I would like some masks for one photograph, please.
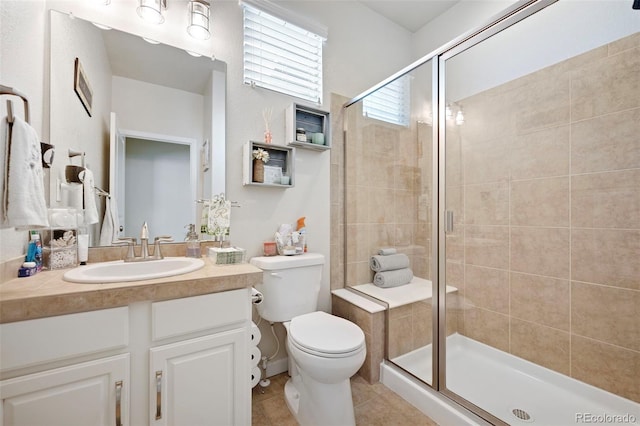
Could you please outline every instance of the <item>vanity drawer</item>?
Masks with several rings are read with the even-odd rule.
[[[129,316],[128,307],[122,307],[109,309],[30,320],[4,324],[0,325],[0,369],[4,371],[31,366],[104,351],[126,347],[129,340]]]
[[[152,303],[152,342],[171,337],[228,326],[250,320],[251,308],[249,289],[235,290]]]

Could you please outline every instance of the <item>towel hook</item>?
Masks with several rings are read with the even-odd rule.
[[[78,156],[81,156],[81,165],[84,169],[86,167],[85,164],[85,152],[68,149],[68,157],[71,158]]]

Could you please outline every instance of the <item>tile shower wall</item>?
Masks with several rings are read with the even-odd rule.
[[[346,226],[346,256],[340,272],[346,277],[346,286],[371,283],[374,275],[369,266],[369,259],[382,247],[393,247],[409,256],[414,275],[430,280],[431,246],[432,148],[432,127],[424,122],[413,122],[407,127],[390,124],[364,117],[362,113],[362,103],[350,107],[345,117],[349,138],[344,151],[331,150],[336,169],[332,170],[332,176],[336,179],[332,187],[334,193],[344,195],[340,188],[346,188],[346,214],[340,217],[340,200],[336,200],[334,218]],[[431,299],[392,309],[388,313],[388,354],[391,359],[432,342]],[[448,324],[449,333],[456,331],[455,321]],[[345,280],[337,277],[332,282],[332,288],[338,288],[334,284]],[[346,178],[346,186],[336,186]]]
[[[464,335],[637,402],[640,398],[640,255],[640,33],[630,36],[458,102],[464,106],[465,124],[447,127],[447,208],[455,212],[455,232],[447,236],[447,284],[460,288],[460,295],[448,300],[460,308],[458,314],[450,316]]]
[[[350,138],[346,144],[346,165],[345,169],[346,189],[346,285],[355,285],[373,282],[373,274],[369,266],[370,257],[382,247],[395,247],[400,252],[409,255],[414,276],[429,279],[430,249],[431,143],[430,138],[431,130],[420,130],[425,124],[412,124],[409,128],[362,117],[361,103],[350,108],[347,125],[359,131],[349,132]],[[424,135],[428,137],[428,141],[422,140]]]

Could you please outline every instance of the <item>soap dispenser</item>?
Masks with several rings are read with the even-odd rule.
[[[200,241],[198,240],[198,236],[195,229],[195,224],[190,224],[185,226],[188,230],[185,240],[186,242],[186,257],[199,258],[201,257]]]

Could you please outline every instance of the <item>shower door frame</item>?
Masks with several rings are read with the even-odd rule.
[[[438,97],[438,125],[434,127],[434,140],[438,140],[434,147],[434,186],[438,186],[437,198],[434,202],[434,217],[438,218],[432,230],[437,246],[433,248],[437,254],[432,261],[436,272],[438,297],[433,300],[434,315],[438,314],[438,320],[434,322],[434,334],[439,342],[434,347],[433,377],[437,377],[432,387],[443,395],[495,425],[509,425],[507,423],[449,389],[446,384],[446,337],[446,234],[453,230],[453,218],[447,218],[446,189],[446,119],[445,111],[446,105],[446,61],[501,32],[558,1],[559,0],[534,0],[516,4],[512,9],[508,9],[490,24],[468,36],[459,38],[437,55],[436,65],[437,73],[434,79],[434,92]]]
[[[367,96],[413,70],[432,61],[432,98],[434,118],[432,132],[433,143],[432,160],[432,183],[434,190],[432,196],[432,226],[431,251],[436,254],[431,260],[431,281],[438,297],[432,297],[432,342],[432,383],[428,384],[414,374],[389,359],[389,335],[385,340],[385,360],[418,380],[472,413],[495,425],[509,425],[507,423],[447,388],[446,381],[446,244],[447,225],[453,227],[453,220],[447,222],[446,195],[446,118],[445,73],[447,60],[555,3],[560,0],[520,0],[488,20],[486,24],[466,33],[426,55],[344,104],[343,110],[361,101]],[[344,252],[346,257],[347,231],[344,226]],[[388,330],[389,309],[387,305],[385,330]],[[345,129],[345,143],[344,150],[346,168],[346,151],[347,133]],[[347,283],[347,268],[344,268],[343,282]],[[345,220],[347,191],[344,192]],[[360,294],[357,290],[349,289]]]

